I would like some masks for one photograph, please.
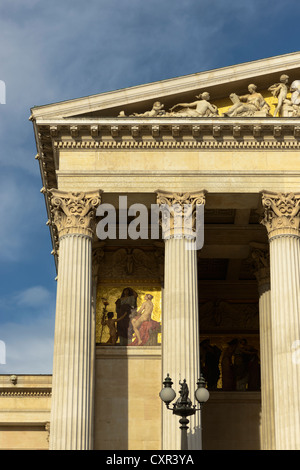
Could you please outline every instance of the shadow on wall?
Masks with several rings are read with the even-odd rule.
[[[94,449],[99,450],[128,450],[128,415],[129,411],[128,402],[128,362],[125,353],[123,358],[108,358],[106,355],[96,360],[95,408],[94,441]],[[106,351],[109,351],[109,347],[105,347]]]
[[[244,392],[229,392],[217,391],[215,392],[210,392],[210,398],[203,408],[202,415],[202,432],[203,450],[260,450],[260,429],[261,397],[259,391],[255,392],[248,391]]]

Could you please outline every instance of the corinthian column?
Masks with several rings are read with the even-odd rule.
[[[271,322],[271,301],[270,278],[269,251],[269,247],[259,243],[251,243],[251,254],[253,262],[254,273],[257,279],[259,296],[259,313],[260,335],[261,380],[261,400],[262,404],[261,417],[261,450],[275,450],[274,407],[273,370],[273,358]]]
[[[197,264],[197,255],[195,233],[196,209],[201,207],[203,209],[205,202],[205,195],[203,191],[196,193],[177,194],[157,191],[157,203],[162,207],[162,229],[165,242],[165,258],[162,326],[162,368],[163,378],[169,373],[174,383],[174,389],[178,394],[179,388],[179,381],[186,379],[191,393],[190,399],[194,400],[194,393],[200,373],[199,351],[200,347],[199,334]],[[162,445],[164,450],[175,450],[180,449],[180,432],[178,418],[168,410],[163,408],[163,434]],[[189,449],[201,449],[201,439],[200,416],[198,411],[195,416],[190,418],[188,441]],[[182,219],[191,222],[182,229]],[[180,216],[184,213],[184,217]]]
[[[262,202],[265,212],[262,222],[268,232],[270,248],[271,300],[272,323],[273,378],[275,421],[275,450],[300,450],[300,365],[293,355],[293,347],[298,343],[300,335],[300,234],[299,226],[300,193],[294,193],[287,194],[268,192],[262,192]]]
[[[50,431],[50,449],[59,450],[86,450],[92,448],[92,381],[93,375],[92,371],[94,342],[91,305],[92,295],[92,260],[91,247],[94,230],[93,226],[95,211],[100,202],[100,192],[78,193],[63,192],[55,189],[50,191],[51,198],[50,202],[54,221],[59,237],[59,258],[55,329],[53,372],[51,416]]]

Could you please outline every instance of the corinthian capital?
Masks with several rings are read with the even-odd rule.
[[[161,222],[163,232],[163,236],[165,239],[172,238],[193,237],[195,236],[197,221],[197,209],[201,208],[204,210],[206,191],[179,193],[174,193],[161,190],[156,191],[157,197],[157,203],[160,207],[162,213]]]
[[[260,221],[267,229],[270,240],[277,236],[289,235],[290,236],[300,236],[299,225],[300,227],[300,193],[277,193],[264,191],[262,194],[262,204],[264,208],[264,218]]]
[[[92,237],[94,228],[94,222],[96,209],[101,201],[101,191],[81,192],[67,192],[54,189],[49,191],[50,195],[50,202],[54,223],[58,231],[59,237],[69,234],[84,234]]]

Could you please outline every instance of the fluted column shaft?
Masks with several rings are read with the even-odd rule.
[[[259,286],[259,306],[260,328],[260,348],[261,370],[261,400],[262,404],[261,421],[262,430],[261,441],[261,450],[275,450],[274,409],[274,395],[273,372],[273,358],[271,319],[271,297],[270,282]]]
[[[197,265],[196,251],[187,251],[185,239],[170,239],[165,242],[165,274],[164,291],[162,333],[162,370],[174,379],[174,388],[178,395],[179,387],[179,381],[185,378],[192,394],[195,389],[199,373],[199,345],[198,306]],[[164,409],[163,420],[163,450],[180,449],[180,433],[178,421],[169,411]],[[189,435],[189,449],[196,445],[195,438],[199,438],[200,420],[199,412],[195,418],[191,417],[190,422],[190,430],[192,434],[197,433],[194,439]]]
[[[93,403],[94,329],[92,311],[92,237],[93,231],[91,225],[95,209],[100,201],[99,195],[94,193],[90,194],[66,193],[52,190],[52,204],[55,224],[59,235],[59,258],[54,350],[52,395],[50,431],[50,449],[59,450],[87,450],[92,448],[92,412]]]
[[[300,450],[300,445],[300,363],[294,360],[293,353],[293,346],[300,338],[300,247],[299,214],[300,194],[280,194],[264,192],[262,201],[265,208],[265,217],[262,223],[267,227],[270,244],[271,303],[272,319],[273,378],[275,419],[275,450]]]
[[[258,284],[259,304],[260,349],[261,369],[261,450],[275,450],[274,407],[273,363],[272,333],[271,300],[270,275],[269,252],[269,246],[258,243],[252,243],[252,256],[254,271]]]
[[[198,304],[197,255],[197,251],[193,245],[194,241],[181,235],[175,228],[176,223],[172,219],[170,231],[163,226],[163,232],[165,236],[165,259],[162,327],[162,368],[163,378],[169,373],[174,383],[173,387],[178,397],[180,387],[178,382],[186,379],[190,392],[190,398],[194,402],[194,393],[200,373],[200,352]],[[163,450],[180,450],[180,437],[179,419],[163,406],[163,425],[162,446]],[[190,417],[188,436],[188,449],[201,449],[201,418],[198,411],[195,416]],[[167,204],[178,203],[177,195],[164,193],[160,192],[159,202]],[[190,194],[184,194],[180,202],[191,203]],[[203,191],[199,202],[204,203]]]

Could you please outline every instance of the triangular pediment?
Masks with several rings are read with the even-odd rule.
[[[270,107],[271,114],[274,109],[277,99],[269,89],[273,85],[280,82],[280,78],[282,74],[288,75],[288,87],[296,80],[300,80],[300,52],[293,53],[212,70],[137,86],[42,106],[37,106],[31,109],[31,118],[35,120],[48,120],[78,118],[116,118],[120,116],[140,115],[144,117],[149,117],[147,112],[152,110],[154,103],[158,101],[163,105],[162,109],[168,114],[171,108],[180,103],[192,103],[206,91],[210,96],[210,103],[217,107],[219,116],[233,105],[230,95],[234,93],[239,96],[247,94],[249,84],[256,84],[257,92],[261,93]]]

